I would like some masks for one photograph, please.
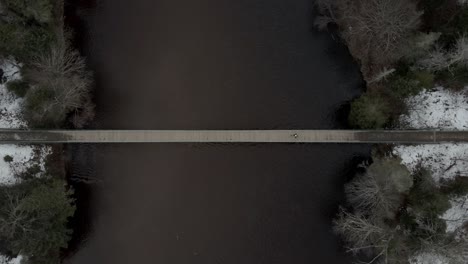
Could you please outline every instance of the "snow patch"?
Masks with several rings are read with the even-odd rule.
[[[438,87],[432,90],[424,90],[417,95],[407,99],[406,103],[409,108],[408,114],[400,117],[400,123],[403,128],[416,129],[432,129],[455,130],[468,130],[468,89],[458,92],[454,92],[447,90],[442,87]],[[468,144],[439,144],[437,145],[401,145],[394,148],[394,154],[399,155],[402,159],[402,163],[414,171],[418,164],[431,170],[437,183],[442,178],[452,178],[458,175],[468,175]]]
[[[8,259],[7,257],[0,255],[0,264],[21,264],[21,262],[23,258],[24,257],[20,255],[17,257],[12,259]]]
[[[20,179],[16,177],[34,166],[38,166],[43,173],[44,169],[45,158],[51,153],[51,148],[44,146],[16,145],[0,145],[0,185],[9,185],[16,184]],[[8,91],[6,87],[6,82],[21,79],[20,70],[21,65],[12,60],[4,60],[0,67],[3,71],[3,77],[0,84],[0,128],[26,128],[28,124],[21,118],[21,112],[23,99],[19,98],[14,94]],[[6,156],[12,157],[12,161],[5,161]]]
[[[468,130],[468,89],[458,92],[454,92],[438,87],[432,90],[425,90],[415,96],[408,99],[406,103],[409,108],[408,114],[404,115],[400,117],[400,123],[402,128],[411,129],[432,129],[455,130]],[[420,166],[431,170],[434,180],[439,183],[441,179],[452,179],[457,176],[468,176],[468,144],[455,144],[418,145],[403,145],[395,146],[393,150],[394,154],[400,156],[403,164],[407,166],[413,173]],[[445,220],[447,225],[446,232],[456,232],[459,236],[461,228],[468,219],[468,196],[463,197],[454,197],[450,200],[451,208],[445,212],[441,218]],[[411,264],[445,264],[450,263],[448,259],[440,255],[427,252],[423,252],[409,259]]]
[[[393,154],[400,156],[402,160],[402,164],[406,165],[413,173],[419,165],[432,171],[432,175],[435,181],[439,182],[441,178],[450,179],[460,175],[468,175],[468,144],[435,144],[433,145],[403,145],[395,146],[393,150]]]
[[[42,176],[42,174],[45,170],[45,158],[51,153],[51,149],[47,147],[24,145],[0,145],[0,185],[11,185],[16,184],[20,179],[16,177],[21,174],[26,172],[30,168],[37,166],[40,170],[40,172],[32,176]],[[5,158],[6,157],[12,158],[12,161],[6,161]]]
[[[400,118],[401,126],[404,128],[421,129],[430,129],[461,130],[468,129],[468,90],[466,89],[460,92],[454,92],[441,88],[443,87],[438,87],[433,90],[425,90],[417,95],[407,99],[406,104],[410,108],[408,115],[404,115]]]
[[[445,220],[447,225],[447,232],[454,232],[461,228],[468,219],[468,195],[465,196],[454,198],[450,201],[452,206],[449,210],[448,209],[441,218]]]
[[[415,256],[409,260],[410,264],[447,264],[448,262],[448,260],[442,256],[437,254],[427,253],[422,253],[416,256]]]
[[[22,65],[17,65],[14,61],[6,60],[0,67],[3,71],[3,77],[0,84],[0,128],[25,128],[27,124],[21,117],[21,106],[23,99],[18,97],[14,94],[7,90],[6,83],[10,81],[21,79],[19,67]]]

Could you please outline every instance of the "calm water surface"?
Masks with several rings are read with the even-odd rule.
[[[311,0],[90,0],[72,1],[67,6],[69,21],[80,33],[77,40],[96,74],[97,119],[93,127],[107,129],[239,129],[342,128],[341,113],[346,102],[361,93],[359,73],[344,48],[331,39],[329,34],[311,31]],[[235,144],[128,144],[124,145],[75,146],[73,174],[96,177],[100,180],[84,194],[77,220],[78,233],[73,246],[75,250],[65,262],[73,264],[125,264],[129,263],[194,264],[274,264],[349,263],[331,229],[331,218],[342,198],[342,184],[357,158],[369,153],[369,145]]]

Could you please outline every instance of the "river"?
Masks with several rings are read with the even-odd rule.
[[[344,128],[343,116],[347,102],[362,92],[362,85],[358,69],[343,46],[333,40],[330,34],[312,31],[312,0],[88,0],[67,2],[67,22],[77,30],[76,42],[87,57],[96,79],[95,100],[98,108],[94,129],[277,129]],[[88,187],[77,184],[79,210],[74,222],[77,231],[65,264],[127,264],[140,263],[183,264],[309,264],[314,263],[345,264],[350,262],[331,230],[331,220],[343,198],[343,183],[361,157],[369,155],[370,145],[301,144],[128,144],[124,145],[76,145],[73,149],[72,175],[97,177],[96,183]]]

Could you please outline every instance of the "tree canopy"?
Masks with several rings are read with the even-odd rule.
[[[59,263],[59,254],[61,248],[66,248],[72,231],[67,227],[67,222],[69,217],[73,216],[75,210],[74,201],[71,196],[73,192],[66,188],[65,182],[60,180],[49,180],[45,183],[44,180],[32,180],[13,186],[0,188],[0,197],[3,202],[0,205],[0,238],[2,242],[1,252],[8,255],[14,255],[21,254],[26,256],[31,263],[46,264]]]

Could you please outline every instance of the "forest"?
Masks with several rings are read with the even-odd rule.
[[[1,79],[2,99],[2,107],[15,110],[1,116],[7,122],[3,125],[9,128],[71,128],[80,127],[93,118],[94,107],[91,101],[92,76],[86,68],[85,61],[71,45],[73,33],[65,27],[63,19],[63,0],[0,0],[0,61],[2,65]],[[60,263],[62,250],[67,247],[72,234],[69,222],[75,211],[75,201],[72,188],[67,184],[62,146],[8,146],[15,155],[4,155],[1,166],[11,172],[1,176],[2,180],[0,187],[0,262],[15,261],[34,264],[39,263],[47,264]]]
[[[461,0],[390,0],[321,0],[316,2],[319,15],[315,21],[315,26],[321,30],[337,31],[341,40],[359,66],[365,83],[365,93],[351,102],[348,120],[350,126],[359,129],[440,129],[457,130],[466,129],[466,112],[468,73],[468,2]],[[360,263],[468,263],[468,217],[466,203],[468,196],[468,176],[465,169],[466,146],[454,144],[437,146],[375,146],[372,157],[357,168],[358,172],[343,188],[347,198],[334,221],[334,231],[342,237],[348,252],[356,256]]]

